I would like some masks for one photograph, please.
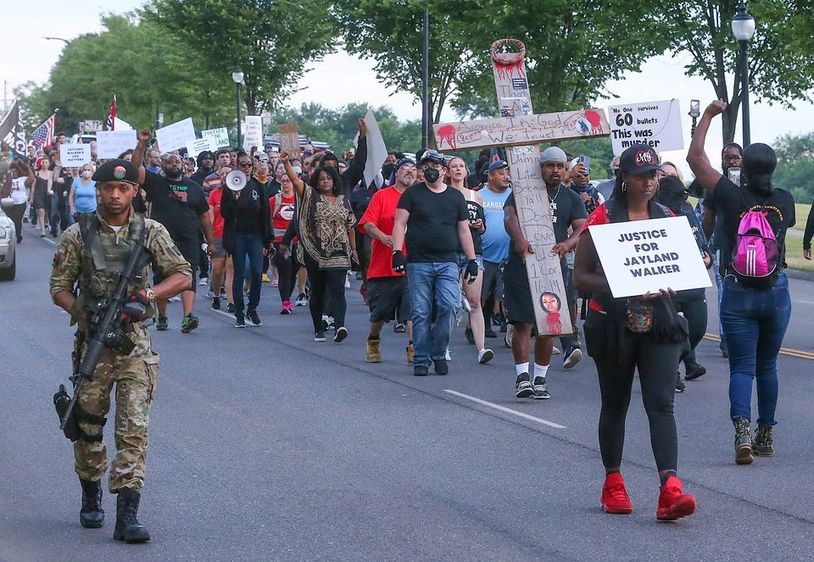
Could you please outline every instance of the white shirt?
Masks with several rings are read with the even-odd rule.
[[[25,183],[27,178],[25,177],[20,177],[12,180],[12,185],[11,196],[14,205],[25,204],[28,200]]]

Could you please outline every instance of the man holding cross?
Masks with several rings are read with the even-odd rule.
[[[534,253],[533,246],[525,236],[518,217],[514,194],[511,193],[504,206],[504,223],[513,243],[504,275],[504,304],[508,323],[513,325],[512,351],[516,370],[516,397],[521,398],[550,399],[546,378],[552,354],[553,336],[537,336],[535,340],[535,358],[533,383],[529,371],[529,343],[535,321],[534,307],[525,263]],[[569,272],[564,257],[577,246],[578,236],[587,218],[585,207],[579,195],[562,185],[562,181],[565,176],[567,159],[565,152],[558,147],[549,147],[541,155],[542,178],[546,186],[556,244],[550,250],[560,258],[562,273]],[[543,302],[549,324],[556,323],[561,307],[558,297],[552,293],[543,293]],[[563,280],[568,307],[573,308],[575,304],[573,282],[566,274]],[[554,300],[546,301],[546,295],[553,296]],[[579,348],[572,348],[571,353],[579,352]],[[573,234],[568,235],[569,226]],[[555,328],[551,333],[559,333]],[[541,215],[546,211],[538,210]]]

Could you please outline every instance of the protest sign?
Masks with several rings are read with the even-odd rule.
[[[188,155],[195,158],[203,151],[209,151],[213,152],[217,150],[216,140],[213,137],[208,138],[196,139],[187,143],[186,146]]]
[[[627,147],[638,143],[645,144],[660,152],[674,150],[680,150],[684,148],[679,103],[677,99],[670,100],[627,104],[608,107],[611,130],[612,149],[615,155],[620,155]]]
[[[263,147],[263,135],[262,116],[246,116],[245,125],[245,130],[243,136],[243,148],[248,152],[253,146],[262,149]]]
[[[712,286],[687,218],[680,216],[666,218],[624,222],[589,226],[591,236],[614,298],[636,296],[669,288],[677,291]]]
[[[227,129],[225,127],[223,128],[204,130],[202,132],[202,138],[211,138],[215,140],[217,148],[226,147],[230,147],[230,142]]]
[[[186,147],[187,142],[194,141],[196,137],[191,117],[156,130],[155,132],[159,147],[162,152],[167,152]]]
[[[299,136],[298,127],[296,123],[287,123],[285,124],[280,124],[278,129],[279,135],[279,148],[280,152],[287,152],[293,156],[299,157],[300,153]]]
[[[75,167],[80,167],[87,163],[91,162],[91,144],[77,143],[75,144],[60,144],[60,160],[62,168]]]
[[[467,150],[497,146],[510,146],[536,144],[572,138],[586,138],[608,135],[610,131],[603,109],[588,109],[584,110],[544,114],[512,115],[505,117],[474,120],[465,122],[434,124],[434,133],[438,150]]]
[[[114,130],[117,131],[128,130],[133,129],[131,125],[127,122],[115,116],[114,121]]]
[[[367,129],[367,158],[364,173],[365,185],[368,187],[378,173],[379,174],[383,164],[388,154],[387,149],[374,114],[369,109],[364,119]]]
[[[137,143],[136,131],[131,129],[124,130],[102,131],[97,132],[97,157],[101,159],[118,158],[120,154],[128,150],[135,148]]]

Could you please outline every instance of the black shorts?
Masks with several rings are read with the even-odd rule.
[[[395,318],[399,322],[406,322],[411,320],[411,314],[409,285],[406,277],[382,277],[369,279],[366,283],[371,322],[391,321]]]
[[[482,301],[486,301],[493,297],[498,302],[502,301],[503,295],[503,273],[501,270],[501,264],[484,260],[484,275],[482,289]]]
[[[504,295],[503,302],[508,324],[529,324],[534,325],[536,322],[531,293],[525,265],[521,260],[510,257],[503,274]],[[573,283],[573,271],[568,269],[565,260],[561,260],[561,267],[567,304],[570,311],[576,307],[576,292]]]
[[[201,243],[183,241],[181,242],[175,242],[176,246],[189,264],[190,264],[192,277],[190,290],[195,291],[197,284],[197,273],[200,260]],[[166,278],[153,266],[153,284],[156,285],[162,282]]]

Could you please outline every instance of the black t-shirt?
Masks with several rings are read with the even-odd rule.
[[[766,211],[766,218],[775,234],[779,251],[780,262],[785,268],[785,240],[786,230],[794,225],[796,221],[794,199],[791,193],[783,189],[775,188],[768,197],[761,196],[748,189],[737,186],[726,177],[721,175],[714,191],[714,202],[717,220],[719,216],[723,222],[722,232],[724,240],[715,243],[721,248],[720,269],[723,275],[731,260],[732,252],[736,245],[738,228],[742,217],[749,209],[758,208]]]
[[[449,186],[441,193],[432,192],[423,182],[408,188],[400,198],[397,207],[406,210],[410,213],[405,241],[408,261],[413,263],[422,262],[457,262],[458,234],[458,222],[469,218],[465,199],[459,191]]]
[[[555,239],[558,244],[564,241],[568,238],[568,231],[573,221],[581,219],[587,219],[587,213],[583,202],[580,196],[569,188],[561,185],[555,189],[547,188],[549,201],[552,213],[552,219],[555,235]],[[515,197],[513,191],[504,203],[504,207],[512,207],[516,208]],[[519,257],[512,243],[510,254]]]
[[[201,242],[201,227],[200,216],[209,210],[207,199],[201,186],[187,178],[182,178],[178,180],[170,180],[163,176],[147,171],[145,181],[144,188],[147,193],[147,200],[152,203],[151,218],[159,222],[165,226],[175,242]]]
[[[466,200],[467,213],[470,224],[476,220],[480,219],[485,226],[485,213],[483,207],[478,203],[476,201]],[[470,228],[470,232],[472,236],[475,255],[482,255],[483,251],[483,247],[481,235],[479,231]],[[458,240],[458,252],[463,254],[463,248]]]

